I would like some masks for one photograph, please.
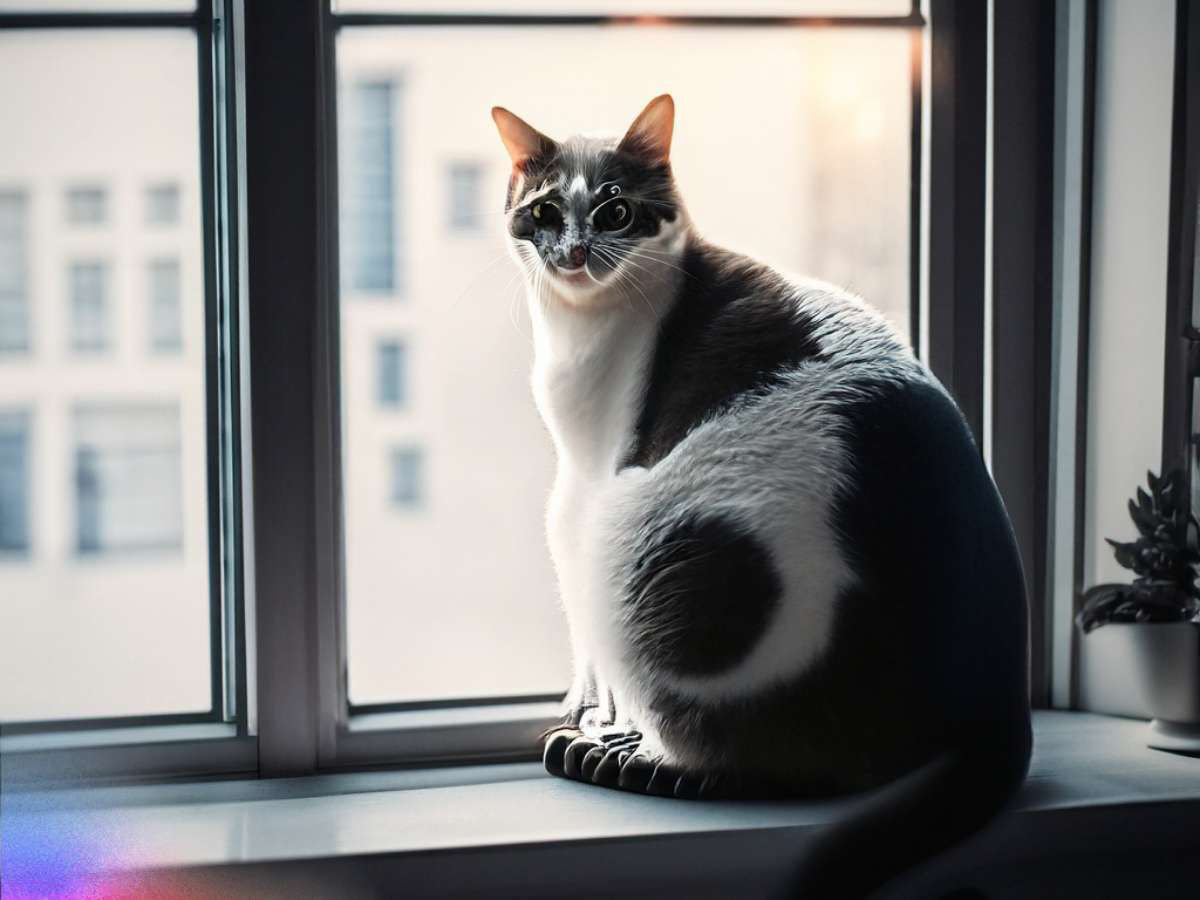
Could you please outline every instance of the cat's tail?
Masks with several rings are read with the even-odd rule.
[[[982,736],[965,742],[859,801],[844,817],[821,829],[809,841],[790,895],[807,900],[819,900],[867,897],[894,877],[955,844],[981,828],[1007,805],[1024,779],[1028,767],[1032,742],[1028,722],[1004,735],[991,728],[986,740]]]

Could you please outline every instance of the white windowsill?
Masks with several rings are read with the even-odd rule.
[[[2,823],[7,835],[89,835],[90,865],[102,870],[303,866],[326,865],[369,858],[392,866],[385,875],[377,866],[373,878],[420,878],[423,868],[454,853],[459,876],[480,865],[476,878],[497,878],[486,872],[489,856],[502,855],[504,871],[525,865],[521,891],[533,896],[528,871],[545,871],[540,887],[571,884],[548,854],[578,854],[586,847],[593,861],[658,846],[673,848],[639,884],[657,872],[676,885],[681,872],[703,873],[715,865],[725,870],[777,868],[763,883],[785,876],[791,848],[803,830],[837,816],[841,802],[733,803],[705,804],[632,795],[549,778],[536,763],[407,771],[350,773],[270,781],[253,780],[4,794]],[[1078,713],[1041,712],[1035,716],[1036,744],[1031,773],[1015,805],[966,850],[996,863],[1012,854],[1085,852],[1092,832],[1111,828],[1117,820],[1133,828],[1128,839],[1154,848],[1156,821],[1174,835],[1178,815],[1200,816],[1200,760],[1147,749],[1144,742],[1145,723]]]

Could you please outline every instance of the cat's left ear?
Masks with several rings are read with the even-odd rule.
[[[619,144],[618,149],[647,159],[656,164],[666,164],[669,160],[675,112],[673,98],[667,93],[653,99],[637,117]]]

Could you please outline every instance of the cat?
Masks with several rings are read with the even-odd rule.
[[[558,143],[499,106],[491,112],[512,162],[505,207],[509,248],[525,276],[534,337],[533,396],[557,452],[557,471],[547,510],[547,536],[568,623],[575,670],[562,726],[545,737],[544,760],[549,772],[587,783],[658,795],[695,798],[819,796],[873,791],[846,820],[819,833],[800,878],[813,895],[859,896],[983,824],[1012,796],[1026,774],[1032,745],[1027,672],[1027,611],[1020,558],[1005,509],[961,414],[944,388],[885,320],[862,300],[827,283],[785,276],[764,264],[705,242],[690,221],[670,164],[675,102],[665,94],[651,101],[619,140],[579,136]]]

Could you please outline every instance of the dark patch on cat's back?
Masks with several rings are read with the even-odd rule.
[[[821,355],[812,319],[796,308],[788,294],[791,288],[760,263],[696,242],[688,247],[681,260],[679,296],[660,326],[643,401],[625,465],[652,466],[668,454],[693,428],[739,399],[768,389],[803,361]]]
[[[657,666],[680,675],[710,675],[729,669],[742,660],[763,635],[782,595],[782,583],[768,549],[749,532],[724,518],[709,516],[680,523],[655,535],[634,564],[628,582],[626,599],[630,638],[634,646]]]

